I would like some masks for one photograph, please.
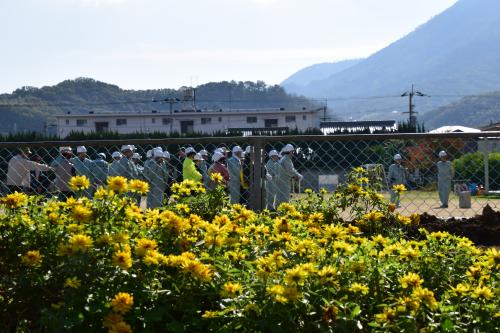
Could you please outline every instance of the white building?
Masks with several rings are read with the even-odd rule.
[[[129,133],[144,132],[142,133],[163,132],[167,133],[174,132],[184,133],[197,132],[209,134],[221,131],[229,131],[233,130],[244,131],[255,129],[297,129],[301,131],[320,127],[319,112],[323,109],[308,110],[304,108],[300,110],[289,110],[282,109],[260,109],[242,110],[196,111],[188,110],[169,112],[159,112],[155,111],[138,113],[128,112],[92,113],[85,114],[81,113],[56,115],[58,136],[65,137],[72,132],[81,132],[85,133],[111,131],[125,134]]]

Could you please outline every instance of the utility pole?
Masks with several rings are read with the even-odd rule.
[[[173,115],[173,104],[179,103],[181,100],[178,98],[168,97],[170,98],[166,98],[160,101],[160,103],[165,103],[169,104],[170,108],[169,107],[171,117],[170,120],[170,135],[173,131],[173,120],[174,122]],[[158,100],[154,99],[151,101],[154,103],[158,102]]]
[[[412,83],[412,86],[411,91],[407,91],[400,96],[403,97],[409,96],[409,108],[408,112],[404,112],[402,113],[409,114],[409,123],[410,127],[416,128],[417,126],[417,118],[416,114],[419,113],[415,111],[415,106],[413,103],[413,97],[417,96],[420,97],[425,97],[423,96],[431,97],[419,91],[414,91],[414,86]]]

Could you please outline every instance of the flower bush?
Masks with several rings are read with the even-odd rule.
[[[418,216],[403,216],[395,213],[364,177],[362,169],[356,169],[348,181],[334,194],[308,192],[307,197],[301,201],[281,205],[276,212],[255,213],[239,205],[228,205],[222,185],[207,191],[199,184],[188,182],[174,185],[172,199],[164,208],[142,211],[137,205],[136,193],[146,193],[147,185],[117,177],[109,178],[107,187],[99,188],[91,200],[83,196],[60,201],[14,193],[0,200],[0,320],[4,331],[166,332],[247,331],[291,332],[296,331],[355,332],[377,331],[418,332],[494,332],[500,329],[499,292],[500,253],[495,249],[478,249],[467,239],[441,232],[429,233],[421,230],[418,238],[410,238],[406,230],[418,228]],[[78,190],[85,190],[85,180],[73,181]]]

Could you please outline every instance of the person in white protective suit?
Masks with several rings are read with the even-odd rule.
[[[94,182],[92,171],[91,172],[93,161],[87,157],[87,150],[85,146],[77,146],[77,155],[69,160],[73,165],[76,175],[81,176],[85,176],[90,180],[88,181]],[[84,196],[91,197],[91,188],[84,191]]]
[[[276,196],[275,207],[278,207],[281,203],[285,202],[289,202],[290,198],[291,190],[291,183],[292,179],[300,181],[303,179],[303,176],[295,169],[291,158],[295,149],[292,144],[287,144],[282,150],[282,157],[279,162],[281,168],[278,175],[277,180],[277,192]]]
[[[109,165],[107,161],[106,162],[106,157],[105,153],[98,153],[97,155],[97,159],[93,161],[93,163],[91,166],[91,171],[93,178],[93,183],[94,183],[96,187],[105,185],[107,181],[107,179],[109,172]]]
[[[280,157],[276,150],[271,150],[268,155],[269,159],[266,164],[266,205],[267,209],[271,210],[275,210],[275,203],[278,187],[277,189],[277,185],[278,177],[280,173],[281,165],[279,162]]]
[[[406,185],[406,171],[404,167],[401,163],[402,162],[402,158],[400,154],[396,154],[394,157],[394,163],[389,167],[388,174],[388,180],[390,196],[390,202],[394,204],[399,208],[400,206],[400,196],[397,192],[393,190],[393,185]]]
[[[158,149],[154,149],[152,153],[154,158],[145,162],[143,176],[145,180],[149,183],[149,191],[147,197],[147,207],[152,209],[160,207],[163,205],[164,197],[164,193],[166,189],[169,178],[168,171],[164,164],[164,155],[163,151]]]
[[[210,187],[209,186],[210,180],[208,176],[209,160],[209,158],[208,151],[204,149],[202,150],[200,150],[199,153],[203,159],[203,160],[200,166],[199,167],[202,172],[203,178],[203,182],[206,188]]]
[[[142,165],[141,167],[140,161],[141,163],[142,156],[138,153],[134,152],[132,156],[132,161],[135,165],[140,175],[143,171],[144,169]]]
[[[118,151],[114,151],[112,154],[112,158],[113,160],[109,168],[109,176],[118,176],[119,174],[119,161],[122,159],[123,155]]]
[[[135,147],[132,145],[122,145],[121,150],[123,156],[118,162],[116,166],[118,175],[126,178],[130,180],[133,179],[139,179],[140,174],[138,169],[132,160],[133,155]]]
[[[441,204],[440,208],[448,208],[449,195],[451,188],[451,181],[453,177],[453,171],[451,162],[447,160],[448,155],[447,155],[446,151],[440,151],[438,155],[441,160],[436,163],[438,172],[438,189],[439,197]]]
[[[232,150],[232,155],[227,161],[227,166],[229,174],[229,180],[228,187],[230,195],[230,203],[235,204],[240,203],[241,197],[240,186],[241,184],[240,179],[240,175],[242,170],[242,166],[241,159],[243,151],[240,146],[235,146]]]

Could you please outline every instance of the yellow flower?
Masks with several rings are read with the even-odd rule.
[[[468,293],[470,290],[470,285],[464,283],[460,283],[455,286],[457,287],[451,287],[452,291],[456,294],[458,295],[462,295]]]
[[[157,243],[155,240],[145,239],[147,238],[142,238],[138,240],[137,241],[135,249],[137,255],[142,257],[143,256],[149,251],[154,250],[157,248]]]
[[[21,260],[25,265],[32,266],[38,266],[42,263],[43,257],[38,250],[31,250],[25,253],[21,258]]]
[[[382,212],[378,211],[370,211],[372,212],[363,215],[362,219],[368,222],[375,223],[380,222],[384,215]]]
[[[375,316],[375,320],[378,322],[382,322],[382,323],[386,322],[390,322],[396,318],[396,310],[395,310],[391,308],[387,308],[385,309],[384,309],[383,313],[377,314]]]
[[[348,290],[354,293],[359,293],[363,295],[364,295],[368,294],[369,290],[369,287],[363,284],[357,283],[352,283]]]
[[[491,299],[494,295],[490,288],[489,288],[485,286],[478,286],[473,290],[472,295],[473,298],[478,298]]]
[[[92,238],[86,235],[82,234],[79,234],[72,236],[69,241],[69,245],[71,246],[72,251],[77,252],[86,252],[93,244]]]
[[[178,204],[176,205],[175,206],[175,207],[179,212],[188,214],[190,211],[190,209],[188,205],[184,204]]]
[[[119,322],[110,327],[108,333],[132,333],[132,331],[131,326],[126,323],[122,321],[123,322]]]
[[[305,280],[308,276],[308,273],[300,267],[296,266],[296,267],[289,269],[287,269],[285,277],[285,280],[288,284],[293,285],[303,285]]]
[[[393,185],[392,189],[393,189],[394,192],[399,193],[403,192],[407,190],[405,186],[406,185],[400,184],[396,184],[398,185]]]
[[[78,191],[82,191],[88,189],[90,186],[90,181],[85,175],[82,175],[78,176],[73,176],[70,180],[68,184],[71,189],[76,192]]]
[[[133,305],[133,296],[128,293],[124,292],[119,292],[119,293],[115,295],[115,296],[111,302],[111,306],[114,312],[124,314],[131,310]]]
[[[379,234],[375,236],[372,236],[372,239],[373,243],[377,245],[382,247],[386,245],[388,243],[388,239]]]
[[[114,254],[112,258],[112,263],[117,266],[118,266],[123,269],[127,270],[128,269],[132,266],[132,260],[130,252],[126,251],[119,251],[115,253]]]
[[[28,201],[28,197],[25,193],[20,193],[16,191],[16,192],[13,193],[6,196],[6,197],[2,198],[0,202],[5,205],[10,209],[14,209],[23,206],[27,205]]]
[[[438,305],[433,292],[426,288],[416,287],[418,288],[414,288],[412,295],[415,299],[423,303],[428,306],[431,310],[433,310],[437,309]]]
[[[133,192],[136,192],[142,195],[146,194],[149,190],[149,184],[146,182],[136,179],[132,179],[129,183],[129,190]]]
[[[112,313],[114,312],[110,313],[103,318],[103,326],[106,328],[110,329],[115,325],[118,323],[123,322],[123,316],[117,313]]]
[[[216,182],[214,183],[218,183],[218,184],[223,182],[223,176],[219,173],[212,173],[210,176],[211,181]]]
[[[218,312],[215,311],[211,311],[207,310],[203,313],[202,318],[208,319],[211,318],[214,318],[218,316]]]
[[[75,205],[72,210],[71,215],[74,219],[80,222],[83,222],[88,220],[92,215],[92,210],[84,206],[80,205]]]
[[[500,268],[500,251],[499,251],[495,248],[491,248],[487,250],[486,249],[485,255],[489,264],[493,267],[493,268],[498,269]]]
[[[242,289],[242,285],[238,283],[228,282],[223,285],[221,294],[224,296],[230,297],[232,298],[236,296],[241,293]]]
[[[399,279],[402,286],[402,288],[407,289],[410,285],[412,288],[416,288],[420,286],[423,282],[423,281],[418,274],[411,272],[408,273]]]
[[[119,176],[115,176],[113,177],[108,177],[108,186],[107,184],[108,189],[121,193],[126,192],[128,189],[127,179],[125,177]]]
[[[339,272],[337,268],[333,266],[325,266],[320,270],[318,271],[318,275],[320,278],[321,283],[325,284],[335,282],[338,278],[339,276]]]
[[[73,277],[71,278],[67,278],[65,281],[64,286],[67,287],[76,289],[80,287],[81,283],[81,282],[77,277]]]

